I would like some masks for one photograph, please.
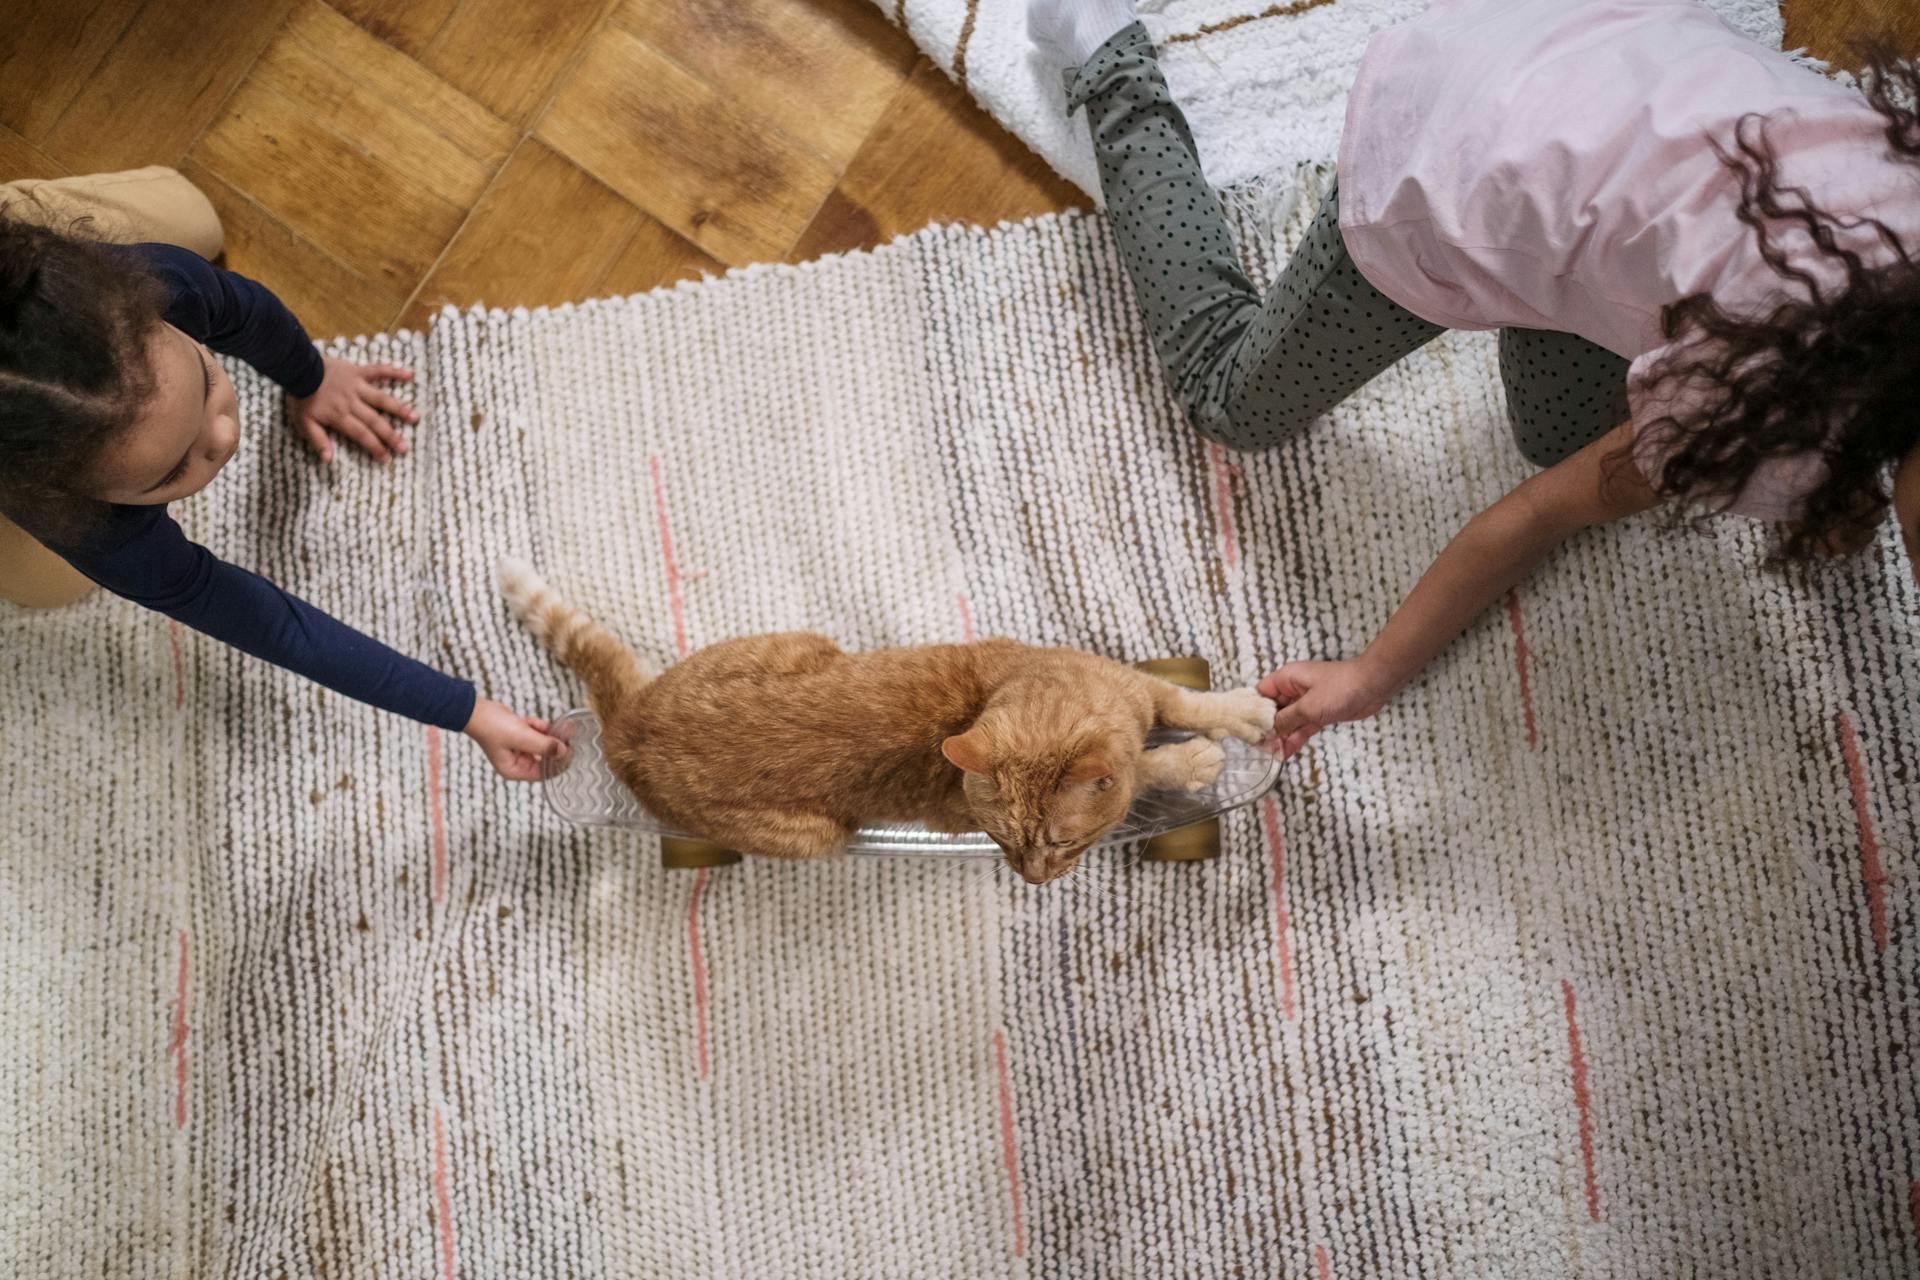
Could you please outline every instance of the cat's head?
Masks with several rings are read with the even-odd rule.
[[[964,795],[980,827],[1002,848],[1007,863],[1029,883],[1044,884],[1069,872],[1081,854],[1125,816],[1132,801],[1140,742],[1119,726],[1103,726],[1083,721],[1063,732],[1018,715],[993,716],[990,712],[965,732],[945,739],[941,748],[946,759],[965,772]]]

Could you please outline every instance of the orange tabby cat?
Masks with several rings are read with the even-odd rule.
[[[864,823],[917,821],[947,832],[982,830],[995,839],[1018,874],[1038,885],[1068,872],[1079,855],[1124,816],[1139,788],[1200,789],[1216,779],[1225,759],[1211,738],[1261,739],[1272,727],[1276,708],[1253,690],[1195,693],[1107,659],[1065,649],[1032,647],[1004,639],[848,654],[818,634],[792,633],[741,638],[707,646],[655,678],[606,630],[562,601],[526,566],[509,560],[501,566],[501,586],[515,615],[587,684],[609,766],[653,815],[674,826],[744,852],[805,859],[835,852]],[[1155,724],[1205,735],[1145,751],[1144,738]]]

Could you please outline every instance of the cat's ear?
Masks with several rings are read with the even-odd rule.
[[[965,733],[948,737],[943,741],[941,749],[943,754],[952,764],[966,772],[984,775],[990,771],[990,763],[985,750],[982,736],[974,729]]]
[[[1105,756],[1100,754],[1090,754],[1080,757],[1068,770],[1063,781],[1068,784],[1092,784],[1095,790],[1104,791],[1113,785],[1113,766]]]

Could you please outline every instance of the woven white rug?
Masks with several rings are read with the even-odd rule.
[[[1154,39],[1171,90],[1191,125],[1205,172],[1215,187],[1237,186],[1311,162],[1331,162],[1336,156],[1348,92],[1368,38],[1377,31],[1406,22],[1426,10],[1428,0],[1138,0],[1141,17]],[[1060,174],[1097,197],[1097,173],[1083,115],[1067,119],[1059,73],[1032,53],[1026,36],[1026,0],[873,0],[941,67],[968,89],[985,110],[1049,162]],[[1777,49],[1783,29],[1778,0],[1702,0],[1742,33]]]
[[[107,598],[47,617],[0,610],[0,716],[13,751],[0,806],[0,1269],[7,1276],[826,1277],[1888,1277],[1920,1275],[1920,810],[1920,602],[1893,542],[1802,584],[1753,571],[1757,536],[1735,522],[1699,538],[1637,522],[1586,537],[1479,625],[1378,721],[1323,735],[1268,804],[1231,820],[1220,862],[1083,873],[1037,891],[981,867],[880,860],[663,873],[642,838],[566,829],[462,742],[356,707]],[[814,626],[856,646],[1001,633],[1138,657],[1197,652],[1232,679],[1361,644],[1459,522],[1525,473],[1506,438],[1488,341],[1453,335],[1381,378],[1292,449],[1231,459],[1206,450],[1174,419],[1102,220],[1070,216],[987,232],[934,229],[870,253],[550,312],[445,316],[431,331],[352,349],[419,364],[427,424],[391,473],[349,462],[328,485],[276,423],[275,397],[242,375],[248,443],[228,476],[181,512],[210,545],[521,707],[559,711],[579,695],[500,609],[489,580],[497,556],[519,552],[657,658],[743,631]]]

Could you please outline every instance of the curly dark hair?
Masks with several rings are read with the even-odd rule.
[[[163,315],[164,297],[158,281],[133,257],[91,236],[85,219],[59,230],[12,216],[0,205],[0,509],[39,535],[73,536],[97,521],[106,508],[79,488],[100,451],[131,424],[154,388],[145,344]]]
[[[1920,442],[1920,363],[1913,342],[1920,325],[1920,262],[1893,231],[1876,218],[1840,216],[1823,210],[1804,187],[1782,187],[1764,116],[1751,115],[1740,120],[1730,149],[1715,142],[1715,152],[1741,183],[1737,217],[1754,232],[1764,261],[1805,294],[1786,298],[1761,315],[1732,315],[1706,293],[1690,295],[1664,308],[1661,331],[1677,346],[1649,372],[1648,388],[1660,395],[1683,385],[1700,394],[1701,411],[1684,422],[1665,416],[1646,427],[1669,457],[1651,483],[1659,496],[1680,500],[1679,510],[1702,520],[1734,499],[1762,461],[1812,452],[1825,460],[1827,476],[1806,498],[1798,519],[1785,527],[1773,558],[1791,562],[1866,544],[1889,505],[1889,469]],[[1899,161],[1920,165],[1920,63],[1894,58],[1883,43],[1865,50],[1864,95],[1884,120],[1888,152]],[[1844,279],[1843,287],[1824,287],[1805,266],[1788,258],[1781,236],[1795,232]],[[1886,249],[1886,264],[1869,267],[1856,246],[1867,236]]]

